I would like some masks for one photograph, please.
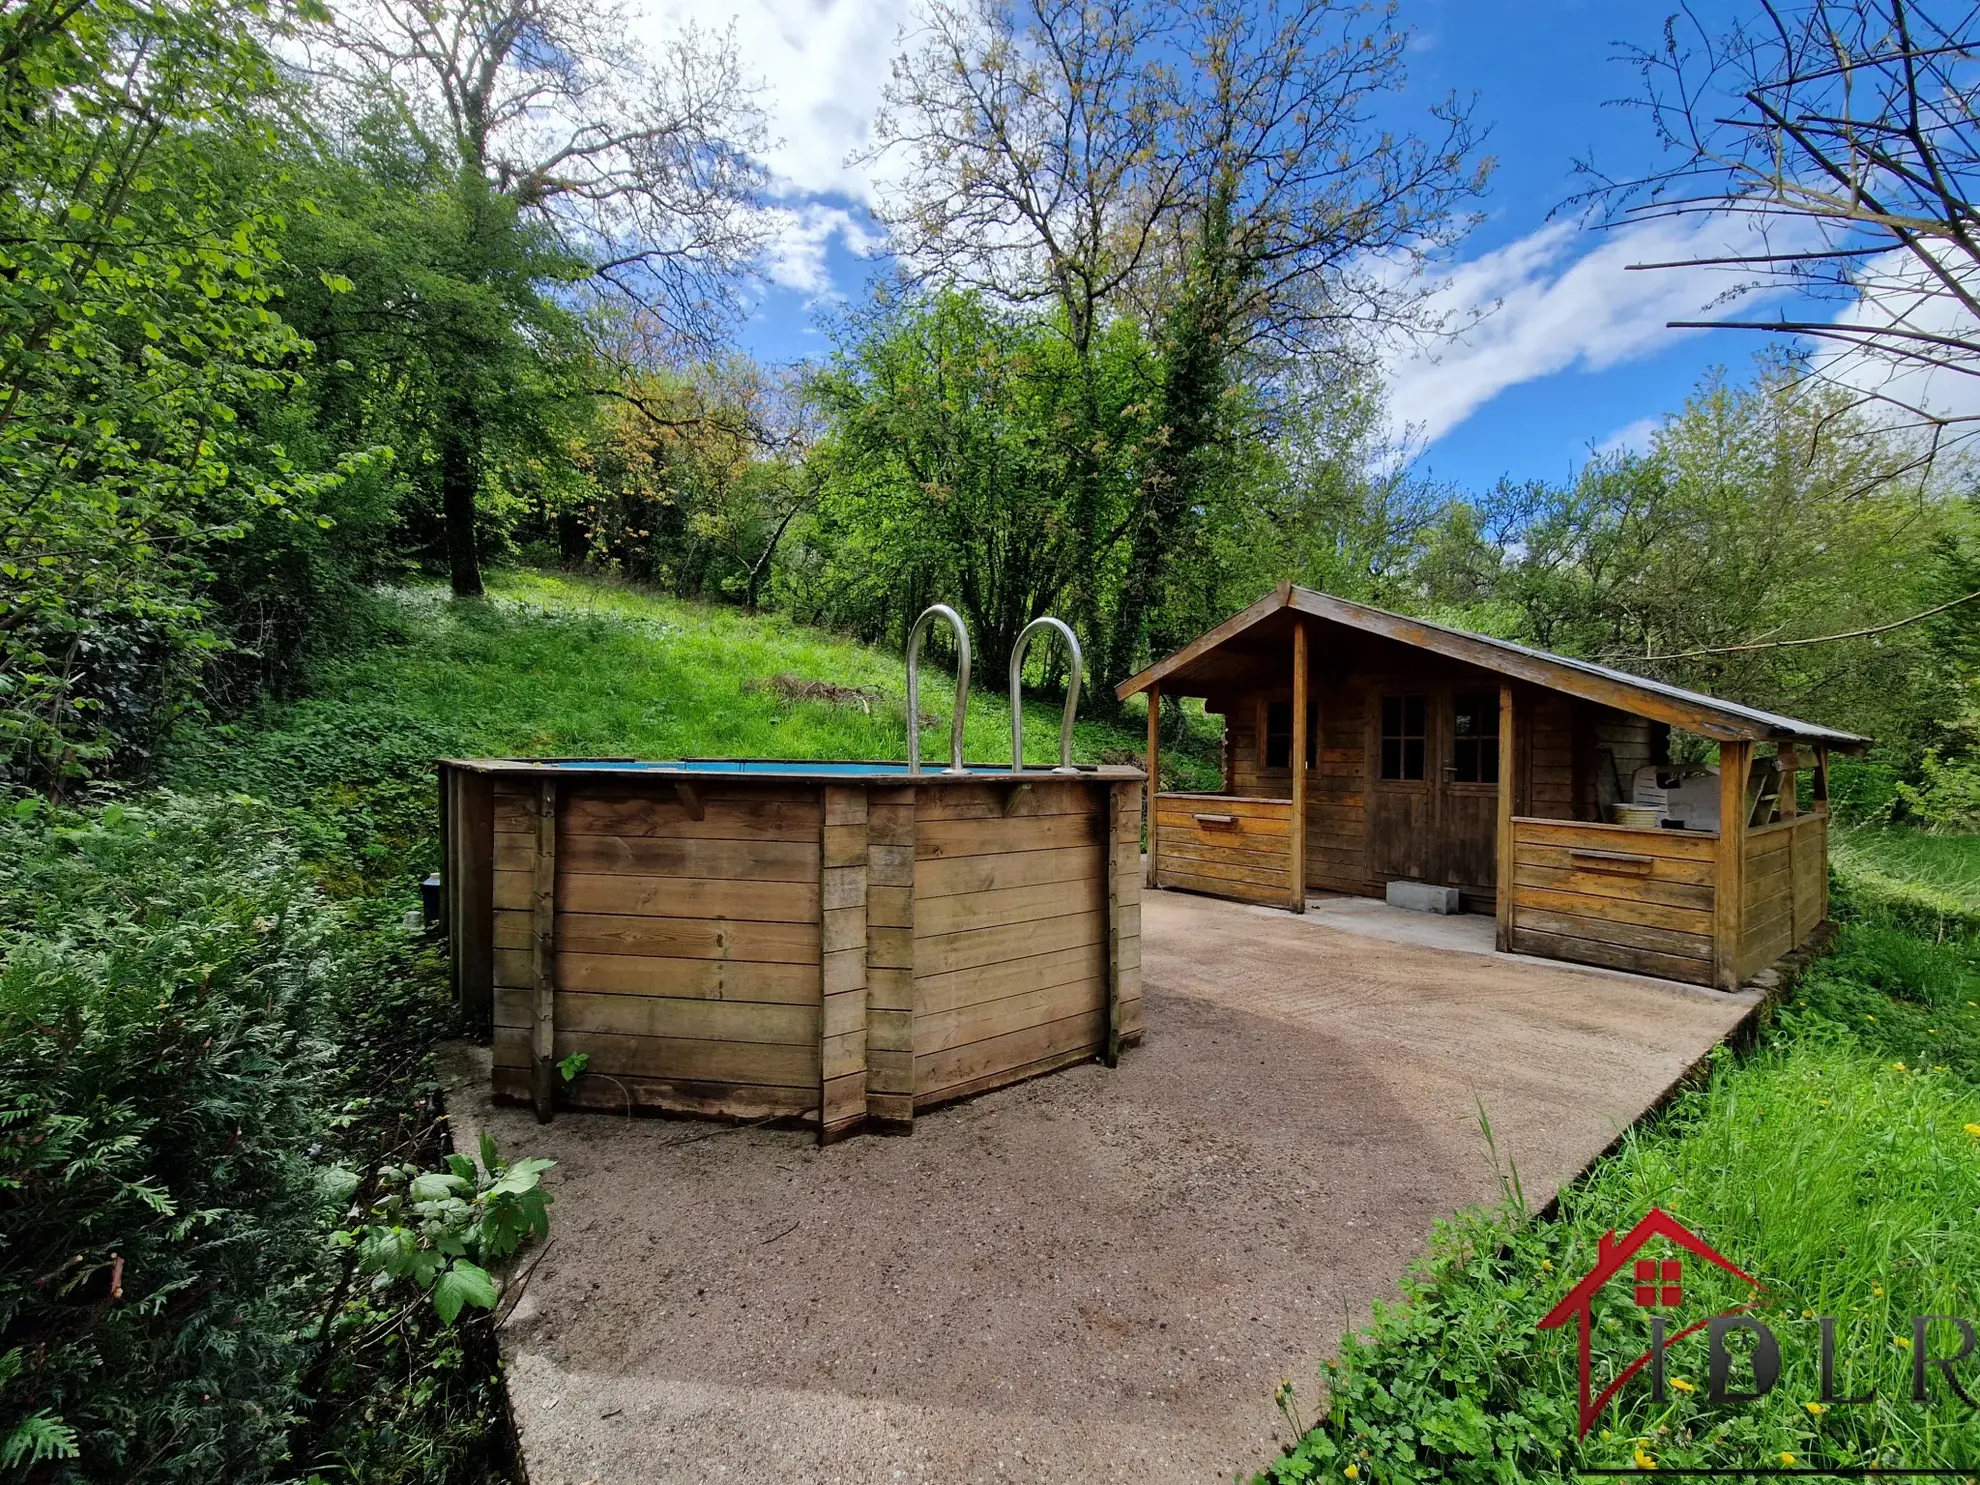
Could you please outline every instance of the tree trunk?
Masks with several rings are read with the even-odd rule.
[[[440,442],[440,470],[443,518],[450,565],[453,594],[457,597],[481,597],[484,592],[476,539],[477,454],[472,415],[468,409],[458,406],[450,411]]]

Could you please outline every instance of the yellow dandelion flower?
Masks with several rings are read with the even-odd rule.
[[[1872,1014],[1866,1014],[1865,1019],[1870,1022],[1875,1022],[1877,1018]]]
[[[1912,1340],[1908,1337],[1899,1336],[1894,1338],[1894,1345],[1902,1349],[1909,1350],[1912,1346]]]
[[[1542,1259],[1541,1268],[1543,1272],[1550,1272],[1554,1269],[1550,1259]]]
[[[1873,1297],[1883,1297],[1885,1292],[1881,1284],[1873,1283],[1872,1290]]]
[[[1358,1479],[1360,1474],[1358,1464],[1350,1463],[1343,1471],[1345,1477],[1349,1479]]]
[[[1778,1456],[1782,1466],[1792,1468],[1796,1462],[1796,1456],[1790,1452],[1782,1451]]]
[[[1611,1430],[1605,1428],[1601,1432],[1600,1438],[1606,1442],[1612,1438],[1612,1434]]]
[[[1695,1385],[1684,1379],[1671,1376],[1668,1380],[1670,1386],[1681,1392],[1689,1393],[1695,1391]]]
[[[1818,1401],[1804,1402],[1804,1407],[1809,1414],[1818,1417],[1827,1411],[1826,1405]]]
[[[1906,1065],[1901,1061],[1897,1061],[1892,1064],[1892,1069],[1901,1072],[1906,1071]]]
[[[1639,1445],[1635,1450],[1634,1462],[1638,1469],[1653,1470],[1657,1468],[1656,1460]]]
[[[1980,1138],[1980,1123],[1969,1123],[1964,1126],[1964,1131],[1974,1138]]]

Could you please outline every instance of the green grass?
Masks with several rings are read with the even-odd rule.
[[[186,730],[168,756],[166,780],[183,789],[242,789],[293,809],[307,850],[339,893],[405,890],[436,865],[433,760],[445,756],[705,756],[887,760],[905,757],[905,666],[901,657],[787,621],[571,576],[511,571],[493,575],[489,599],[459,603],[438,587],[408,587],[379,594],[372,641],[318,667],[307,699],[264,708],[235,726]],[[1009,760],[1009,715],[1003,677],[978,674],[972,684],[964,754],[973,763]],[[1131,716],[1121,725],[1095,721],[1083,702],[1073,741],[1076,762],[1125,761],[1145,748],[1145,724]],[[922,757],[945,762],[953,679],[929,663],[922,670]],[[786,700],[759,685],[779,673],[878,691],[870,711],[825,701]],[[1200,712],[1192,745],[1164,752],[1164,781],[1215,788],[1216,755]],[[1031,763],[1055,762],[1061,706],[1048,698],[1025,703],[1025,757]]]
[[[560,575],[510,572],[497,576],[489,605],[457,604],[435,588],[400,593],[399,602],[417,612],[422,644],[435,642],[444,655],[438,668],[395,655],[386,684],[424,708],[477,719],[480,734],[505,752],[630,753],[643,757],[718,756],[888,760],[906,757],[905,665],[902,658],[770,615],[752,616],[730,607],[682,602],[634,589]],[[970,761],[1008,762],[1010,715],[1003,677],[977,669],[973,677],[964,751]],[[923,760],[944,763],[954,694],[952,677],[924,662],[921,678]],[[748,687],[778,673],[881,691],[870,713],[830,702],[790,701]],[[1142,728],[1080,720],[1073,736],[1076,762],[1144,749]],[[1026,760],[1055,763],[1061,707],[1040,700],[1025,706]]]
[[[1940,834],[1912,828],[1863,826],[1832,831],[1831,856],[1837,873],[1849,883],[1853,895],[1867,907],[1905,913],[1934,936],[1980,929],[1980,836]]]
[[[1514,1207],[1470,1211],[1439,1227],[1401,1305],[1381,1308],[1319,1380],[1328,1396],[1322,1419],[1260,1477],[1280,1485],[1309,1481],[1502,1481],[1567,1477],[1575,1468],[1636,1466],[1639,1450],[1660,1467],[1766,1468],[1886,1465],[1980,1470],[1980,1416],[1936,1382],[1930,1407],[1910,1402],[1910,1316],[1980,1314],[1980,952],[1965,934],[1921,935],[1914,917],[1853,896],[1859,862],[1874,860],[1899,888],[1904,861],[1919,860],[1944,892],[1980,843],[1933,838],[1870,839],[1856,834],[1843,874],[1845,926],[1835,953],[1809,969],[1749,1055],[1719,1052],[1705,1084],[1626,1136],[1619,1150],[1564,1193],[1554,1220],[1532,1222]],[[1654,1205],[1670,1211],[1765,1285],[1758,1312],[1780,1338],[1784,1371],[1773,1393],[1756,1404],[1713,1407],[1705,1403],[1705,1337],[1690,1337],[1671,1352],[1669,1401],[1655,1406],[1639,1376],[1584,1442],[1576,1443],[1576,1351],[1572,1331],[1540,1332],[1536,1323],[1590,1266],[1602,1233],[1626,1230]],[[1595,1376],[1605,1380],[1647,1347],[1646,1318],[1620,1283],[1605,1292],[1594,1341]],[[1839,1387],[1846,1397],[1874,1385],[1879,1398],[1868,1406],[1819,1408],[1818,1315],[1837,1318]],[[1684,1323],[1744,1301],[1736,1282],[1687,1259]],[[1940,1327],[1931,1338],[1938,1355],[1958,1348],[1957,1332]]]

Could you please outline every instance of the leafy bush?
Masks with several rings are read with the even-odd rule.
[[[1908,814],[1926,825],[1938,829],[1969,831],[1980,825],[1980,757],[1970,752],[1948,757],[1934,747],[1926,750],[1920,761],[1918,783],[1898,783],[1896,791]]]
[[[142,809],[113,806],[89,816],[27,808],[0,822],[0,1277],[0,1463],[65,1456],[82,1478],[255,1479],[284,1451],[295,1405],[296,1320],[322,1256],[325,1204],[308,1150],[329,1121],[322,1070],[331,1062],[325,1016],[341,994],[336,921],[263,811],[244,798],[201,803],[164,795]]]

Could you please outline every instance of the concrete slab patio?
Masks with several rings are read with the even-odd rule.
[[[472,1073],[450,1095],[460,1134],[491,1127],[506,1152],[554,1155],[554,1244],[538,1261],[503,1339],[513,1404],[533,1485],[654,1482],[1212,1482],[1257,1469],[1277,1448],[1272,1389],[1290,1375],[1311,1404],[1316,1366],[1422,1250],[1433,1219],[1497,1192],[1476,1116],[1481,1103],[1536,1206],[1579,1170],[1750,1010],[1752,999],[1443,944],[1407,923],[1326,909],[1303,918],[1173,893],[1151,893],[1143,904],[1147,1039],[1112,1072],[1092,1064],[921,1116],[911,1139],[861,1137],[821,1151],[804,1132],[568,1113],[542,1128],[523,1110],[490,1109]]]

